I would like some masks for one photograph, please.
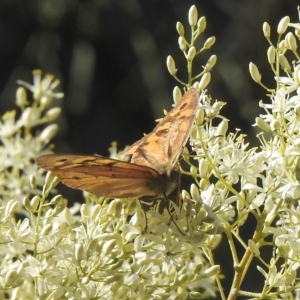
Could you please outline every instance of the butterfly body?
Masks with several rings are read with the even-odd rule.
[[[55,154],[45,155],[36,159],[39,166],[52,172],[59,177],[64,184],[73,188],[87,191],[97,195],[111,198],[164,199],[179,187],[180,181],[180,172],[178,171],[177,164],[179,157],[186,143],[198,109],[198,92],[194,89],[190,89],[181,99],[178,103],[151,132],[128,148],[123,154],[130,156],[130,162],[120,161],[100,156],[88,155],[60,154]]]

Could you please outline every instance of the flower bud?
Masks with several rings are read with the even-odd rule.
[[[202,77],[198,86],[198,87],[200,90],[204,90],[206,88],[210,81],[211,77],[211,73],[210,72],[206,72],[208,73],[205,73]]]
[[[169,55],[167,58],[167,68],[170,74],[173,76],[175,75],[177,71],[176,68],[174,59],[172,58],[173,57]]]
[[[261,74],[260,74],[258,69],[256,65],[254,63],[250,62],[249,67],[249,71],[252,78],[255,82],[259,83],[261,80]]]
[[[116,244],[116,241],[114,240],[108,240],[110,241],[106,241],[103,246],[102,251],[102,252],[104,255],[108,255],[111,254],[111,253],[113,250]]]
[[[176,29],[178,33],[180,36],[184,36],[184,27],[182,23],[181,22],[177,22],[176,25]]]
[[[214,44],[216,40],[215,36],[211,36],[213,37],[208,38],[204,44],[204,48],[206,49],[210,49]]]
[[[51,199],[50,203],[51,205],[55,205],[61,203],[63,198],[62,197],[60,194],[55,196]]]
[[[256,125],[263,130],[267,132],[271,132],[271,129],[268,123],[267,123],[262,119],[259,117],[258,116],[255,120]]]
[[[5,217],[9,216],[11,214],[15,213],[18,209],[20,206],[20,202],[13,199],[11,200],[9,200],[6,205],[5,210]]]
[[[49,171],[49,173],[48,171],[45,179],[45,184],[47,187],[52,186],[54,187],[53,183],[55,182],[57,177],[56,176],[53,172]]]
[[[177,104],[182,97],[182,93],[179,87],[177,85],[173,90],[173,95],[174,103]]]
[[[284,71],[291,71],[291,68],[287,59],[286,58],[283,54],[280,54],[279,57],[279,62]]]
[[[84,249],[82,245],[82,244],[77,243],[76,245],[75,243],[75,258],[77,261],[81,261],[83,257],[84,253]]]
[[[191,26],[195,26],[197,24],[198,14],[197,9],[195,5],[194,5],[190,8],[188,18],[189,23]]]
[[[61,108],[55,107],[56,108],[52,108],[46,112],[45,117],[46,121],[49,122],[50,122],[56,119],[61,113]]]
[[[27,127],[32,127],[40,123],[40,112],[38,109],[31,107],[27,107],[23,112],[22,114],[19,122],[24,126]]]
[[[288,32],[285,38],[286,43],[286,47],[291,50],[295,52],[297,49],[297,44],[296,39],[292,32]]]
[[[208,60],[205,66],[205,70],[209,71],[213,68],[217,61],[217,57],[216,55],[212,55]]]
[[[27,98],[27,94],[25,88],[21,87],[20,86],[17,90],[16,95],[16,105],[21,108],[24,108],[28,103]]]
[[[213,276],[219,273],[220,269],[220,266],[218,265],[214,265],[203,272],[203,278],[205,278]]]
[[[275,62],[276,52],[276,48],[274,46],[270,46],[268,49],[267,54],[268,61],[270,64],[274,64]]]
[[[279,54],[284,54],[286,51],[285,40],[281,40],[278,46],[278,50]]]
[[[196,54],[196,49],[193,45],[189,50],[187,54],[187,57],[186,57],[188,61],[192,61],[194,58]]]
[[[190,172],[195,179],[197,176],[197,168],[195,166],[191,166],[190,168]]]
[[[218,125],[216,134],[218,135],[216,136],[225,136],[228,129],[228,121],[226,120],[222,120],[222,122]]]
[[[200,18],[197,23],[198,32],[201,33],[205,30],[206,26],[206,19],[204,16]]]
[[[196,118],[196,124],[201,125],[203,124],[205,116],[205,112],[204,109],[200,108],[198,111]]]
[[[46,142],[49,142],[56,134],[59,128],[57,124],[52,124],[48,126],[41,132],[40,137],[40,139]]]
[[[266,22],[264,22],[263,26],[263,30],[264,36],[268,39],[270,38],[271,28],[270,30],[270,25]]]
[[[192,184],[190,190],[191,195],[194,200],[198,201],[200,198],[199,188],[194,184]]]
[[[30,202],[32,210],[32,212],[36,212],[37,209],[40,203],[40,197],[38,196],[34,196],[31,200]]]
[[[282,18],[278,25],[277,30],[278,34],[280,35],[284,34],[287,28],[290,21],[290,20],[289,16],[285,16],[287,17]]]
[[[182,51],[186,51],[187,47],[187,44],[185,39],[181,36],[180,36],[178,40],[179,47]]]
[[[24,197],[23,201],[23,205],[27,211],[31,211],[29,212],[33,211],[30,201],[28,197]]]
[[[200,189],[201,190],[205,190],[209,187],[210,183],[206,178],[202,178],[200,181],[199,185]]]
[[[203,158],[201,158],[199,162],[199,174],[201,178],[203,178],[207,176],[208,168],[207,161]]]

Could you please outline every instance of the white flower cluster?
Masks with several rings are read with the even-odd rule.
[[[16,95],[16,104],[20,110],[14,110],[6,113],[0,117],[0,159],[1,163],[0,172],[0,180],[1,184],[0,195],[2,201],[2,205],[8,203],[12,198],[16,201],[22,201],[24,197],[28,196],[33,193],[29,184],[29,178],[32,174],[36,176],[36,180],[40,185],[43,181],[42,172],[39,171],[35,163],[35,159],[42,151],[56,133],[59,127],[55,124],[47,125],[38,135],[36,131],[37,126],[44,125],[53,121],[60,115],[60,108],[48,108],[54,98],[61,98],[64,94],[53,92],[59,83],[59,80],[54,80],[53,76],[49,75],[42,79],[40,70],[34,70],[34,84],[30,85],[20,81],[19,83],[27,88],[33,93],[33,97],[29,101],[26,91],[23,87],[18,88]]]
[[[262,77],[255,65],[250,63],[250,73],[254,81],[267,90],[270,103],[266,104],[261,101],[259,105],[264,109],[265,113],[256,118],[256,125],[265,132],[258,135],[261,145],[260,149],[250,148],[244,141],[244,135],[237,133],[227,133],[228,127],[227,120],[218,115],[222,105],[219,101],[212,105],[210,98],[203,93],[201,97],[202,109],[199,111],[196,128],[192,133],[191,143],[196,157],[186,156],[185,160],[191,165],[188,174],[194,177],[197,184],[187,197],[208,207],[213,211],[215,228],[222,226],[229,242],[234,268],[233,284],[228,299],[235,299],[238,295],[253,298],[300,299],[296,291],[300,288],[297,276],[300,270],[300,241],[299,237],[300,221],[300,74],[299,55],[296,51],[300,35],[300,24],[291,24],[289,17],[284,17],[279,23],[277,30],[278,42],[274,45],[271,40],[271,28],[266,22],[263,27],[264,34],[270,45],[268,52],[268,60],[275,77],[275,88],[267,88],[262,82]],[[261,292],[239,290],[255,257],[258,264],[257,269],[265,279]],[[248,219],[257,220],[251,240],[244,241],[240,233],[243,226],[248,226]],[[245,249],[240,260],[237,249],[237,242]],[[260,248],[269,247],[269,256],[261,255]],[[222,118],[221,124],[215,126],[215,117]],[[223,287],[218,283],[221,294]],[[288,31],[290,27],[294,33]],[[224,293],[221,299],[225,299]],[[288,59],[292,61],[291,66]]]

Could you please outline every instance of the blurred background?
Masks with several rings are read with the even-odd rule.
[[[208,90],[213,99],[228,102],[221,114],[230,119],[230,129],[241,128],[248,136],[248,140],[254,145],[258,144],[255,138],[254,118],[263,112],[258,106],[259,100],[268,101],[265,91],[252,81],[248,69],[249,62],[254,62],[259,68],[263,76],[263,82],[270,87],[274,87],[274,77],[266,60],[266,51],[269,46],[262,32],[262,24],[266,21],[271,25],[273,41],[277,39],[276,33],[277,25],[282,17],[289,15],[292,22],[299,22],[296,0],[291,0],[209,0],[185,1],[175,0],[153,0],[149,1],[127,0],[88,0],[84,1],[74,0],[0,0],[0,114],[14,108],[16,81],[21,79],[32,83],[32,70],[38,68],[44,72],[53,74],[61,80],[61,89],[65,94],[65,100],[56,100],[58,105],[64,109],[60,121],[60,131],[55,141],[55,152],[65,152],[109,155],[107,150],[112,141],[118,141],[120,149],[131,144],[153,129],[155,125],[154,119],[162,117],[162,109],[171,110],[173,88],[177,83],[169,74],[166,68],[166,57],[172,54],[184,82],[185,61],[177,45],[178,36],[175,25],[178,20],[188,27],[187,15],[191,4],[197,6],[199,16],[207,16],[207,28],[203,36],[203,43],[209,36],[216,36],[216,44],[201,58],[197,60],[199,72],[209,56],[215,53],[218,57],[217,64],[214,68]],[[225,260],[224,247],[219,247],[220,255],[216,254],[216,261],[223,264],[222,273],[230,280],[232,269],[232,260]],[[258,291],[263,282],[263,277],[258,277],[245,284],[243,288],[247,291],[247,283],[252,289],[257,285]]]
[[[250,125],[254,123],[254,119],[261,111],[258,106],[259,99],[266,100],[265,91],[252,81],[248,69],[249,62],[255,62],[263,75],[263,83],[274,86],[273,76],[266,59],[266,52],[269,45],[262,34],[262,25],[264,21],[270,22],[273,32],[273,38],[275,43],[277,24],[282,17],[289,15],[293,23],[299,21],[296,0],[247,0],[205,1],[153,0],[149,1],[127,0],[89,0],[85,1],[71,0],[30,0],[24,1],[0,0],[0,114],[14,107],[16,84],[17,79],[32,82],[32,70],[39,67],[44,72],[53,74],[61,80],[61,89],[65,94],[65,100],[57,100],[64,112],[60,120],[60,131],[55,142],[57,152],[94,153],[105,155],[112,141],[118,141],[120,149],[140,139],[144,133],[149,133],[155,125],[154,120],[161,117],[163,109],[170,110],[172,102],[172,90],[177,83],[169,74],[166,68],[166,57],[172,54],[184,82],[186,79],[186,64],[177,43],[178,37],[175,25],[178,20],[188,27],[187,15],[191,4],[197,6],[199,16],[207,16],[207,28],[203,35],[203,43],[209,36],[216,36],[217,40],[213,47],[197,60],[199,72],[210,55],[216,54],[218,58],[208,90],[212,98],[228,103],[222,111],[223,115],[230,119],[230,129],[241,128],[253,138],[255,129]]]

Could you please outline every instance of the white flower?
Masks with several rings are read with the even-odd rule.
[[[0,124],[0,137],[1,141],[2,139],[11,137],[13,135],[19,130],[20,126],[15,120],[16,111],[11,111],[6,113],[1,117]]]
[[[33,85],[30,84],[26,82],[19,80],[18,83],[29,89],[33,94],[34,99],[39,100],[37,99],[41,99],[44,97],[52,99],[53,98],[61,98],[65,95],[64,94],[59,92],[54,92],[54,91],[60,83],[58,79],[55,79],[53,75],[51,75],[47,74],[43,79],[41,70],[34,70],[33,73],[34,77],[34,81]]]

